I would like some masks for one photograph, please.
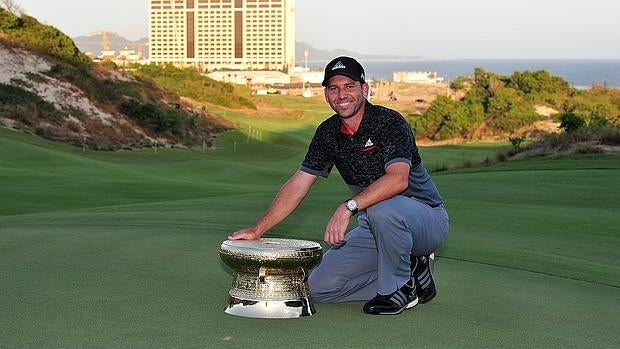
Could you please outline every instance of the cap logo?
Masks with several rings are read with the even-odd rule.
[[[334,71],[332,70],[341,69],[346,69],[346,66],[340,61],[338,61],[332,68],[331,70]]]

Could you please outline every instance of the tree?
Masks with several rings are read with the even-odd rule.
[[[18,22],[19,18],[17,16],[10,12],[0,7],[0,33],[5,33],[18,26]]]
[[[1,0],[1,3],[4,8],[8,11],[16,15],[21,15],[23,12],[23,10],[16,0]]]
[[[507,113],[517,105],[522,103],[522,99],[517,91],[511,88],[501,88],[495,91],[493,96],[488,99],[488,103],[487,112],[491,114],[497,114]]]
[[[415,120],[413,127],[417,134],[435,140],[439,140],[460,137],[466,137],[471,130],[473,123],[473,119],[469,117],[464,107],[456,101],[444,96],[439,96],[431,105],[423,116]]]

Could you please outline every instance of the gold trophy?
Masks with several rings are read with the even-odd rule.
[[[232,286],[229,292],[229,300],[225,312],[232,315],[257,318],[293,318],[313,315],[316,311],[310,297],[307,281],[310,270],[320,263],[323,253],[320,244],[310,241],[290,239],[268,238],[264,238],[257,240],[227,240],[222,243],[219,253],[222,261],[234,271]]]

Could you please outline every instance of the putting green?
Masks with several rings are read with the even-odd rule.
[[[255,136],[246,131],[227,134],[213,151],[167,149],[112,153],[93,153],[0,129],[0,264],[2,268],[0,303],[0,347],[15,348],[48,347],[85,348],[89,347],[278,348],[316,347],[371,348],[448,347],[452,348],[541,347],[619,347],[620,300],[620,216],[619,158],[611,156],[552,158],[516,161],[485,168],[443,172],[434,175],[451,215],[451,233],[436,262],[438,298],[393,318],[362,315],[360,302],[331,305],[316,304],[317,314],[307,318],[284,320],[245,319],[223,313],[232,276],[217,256],[219,245],[231,231],[251,224],[263,211],[282,182],[293,172],[305,152],[304,138],[310,134],[316,119],[300,122],[256,121],[232,115],[242,125],[253,125]],[[301,208],[285,222],[271,232],[270,236],[321,240],[323,228],[333,208],[347,195],[337,174],[328,180],[321,180]],[[483,159],[493,152],[497,145],[426,148],[421,149],[428,165],[454,165],[466,158]]]

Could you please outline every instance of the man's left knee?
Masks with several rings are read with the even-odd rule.
[[[391,199],[385,200],[367,208],[366,212],[369,222],[387,222],[398,222],[399,218],[398,210],[395,209],[395,205],[396,197]]]

